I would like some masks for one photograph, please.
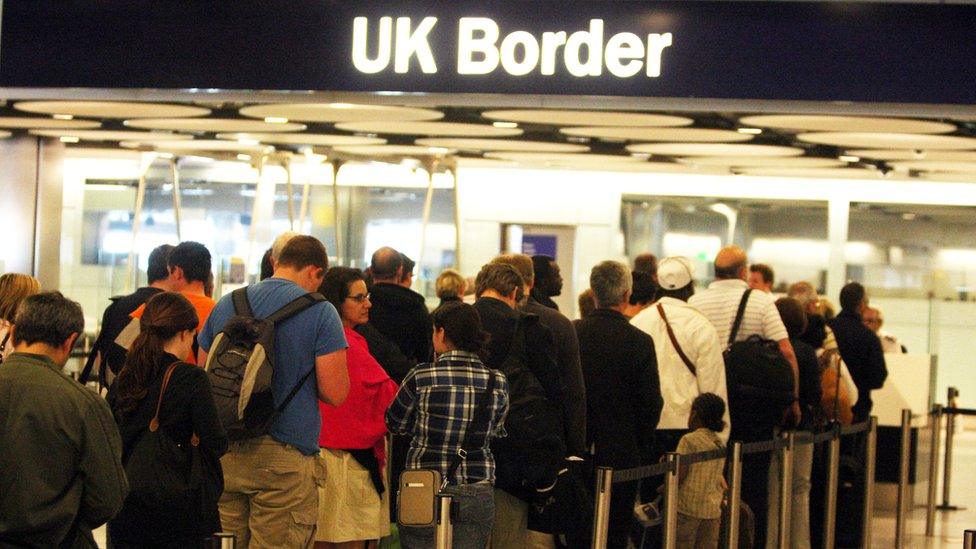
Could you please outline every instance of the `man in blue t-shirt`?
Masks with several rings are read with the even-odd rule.
[[[316,472],[317,441],[321,425],[317,399],[335,405],[342,404],[348,392],[349,381],[346,363],[346,341],[338,313],[329,302],[320,302],[275,327],[275,370],[272,384],[275,406],[279,405],[302,378],[314,368],[314,376],[310,376],[270,429],[268,435],[231,443],[228,453],[221,459],[225,484],[219,507],[223,530],[235,533],[239,545],[252,548],[279,547],[313,547],[318,507]],[[317,291],[328,265],[326,251],[321,242],[310,236],[294,236],[282,250],[273,277],[248,287],[247,296],[256,318],[264,318],[305,293]],[[218,302],[198,338],[204,360],[216,336],[235,312],[231,296],[227,295]]]

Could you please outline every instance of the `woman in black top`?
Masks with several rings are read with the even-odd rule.
[[[203,547],[206,539],[220,529],[217,501],[222,490],[219,458],[227,450],[227,437],[218,419],[207,374],[200,368],[183,362],[178,357],[188,356],[192,350],[198,318],[193,305],[180,293],[164,292],[150,298],[140,322],[140,333],[129,351],[125,364],[110,391],[108,400],[119,427],[123,443],[123,464],[128,464],[133,450],[147,431],[155,414],[165,374],[171,365],[176,364],[165,390],[159,414],[160,430],[188,453],[193,435],[199,439],[198,450],[205,469],[211,473],[203,476],[206,489],[198,492],[197,499],[185,508],[150,503],[143,497],[130,493],[120,512],[109,524],[109,535],[113,547]],[[141,479],[132,476],[146,473],[127,468],[130,485],[138,484]]]

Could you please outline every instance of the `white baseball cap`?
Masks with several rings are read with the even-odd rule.
[[[688,258],[681,256],[666,257],[659,263],[657,271],[658,285],[665,290],[674,290],[683,288],[692,282],[693,278],[694,266]]]

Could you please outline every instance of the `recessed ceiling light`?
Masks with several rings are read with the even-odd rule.
[[[54,114],[53,113],[52,118],[59,120],[71,120],[74,118],[73,115],[67,114]]]
[[[645,160],[649,159],[652,155],[649,153],[642,153],[639,152],[635,153],[631,153],[632,157]]]
[[[58,139],[64,143],[78,143],[80,142],[80,138],[73,136],[62,136]]]
[[[270,124],[284,124],[289,122],[289,118],[281,117],[270,116],[264,118],[264,121]]]
[[[495,127],[502,128],[517,128],[518,124],[514,122],[495,121],[491,124]]]
[[[758,128],[743,127],[737,129],[737,132],[745,134],[758,135],[762,133],[762,129]]]
[[[171,153],[159,153],[159,156],[162,158],[166,159],[170,159],[174,158],[174,155]]]
[[[237,142],[243,145],[255,146],[260,144],[260,141],[255,139],[243,138],[238,138]]]
[[[859,162],[860,161],[860,157],[852,155],[840,155],[838,158],[839,160],[851,163]]]
[[[428,147],[428,151],[432,154],[442,155],[450,153],[450,149],[443,147]]]
[[[239,160],[247,162],[251,161],[252,158],[251,155],[245,154],[237,154],[236,157]]]

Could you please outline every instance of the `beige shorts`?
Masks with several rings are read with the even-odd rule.
[[[317,527],[315,537],[316,541],[339,543],[351,541],[379,539],[390,534],[389,489],[385,490],[382,498],[379,497],[367,471],[346,451],[322,448],[321,455],[325,470],[325,477],[319,489],[319,501]]]

